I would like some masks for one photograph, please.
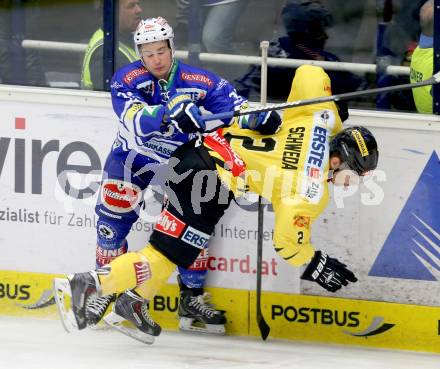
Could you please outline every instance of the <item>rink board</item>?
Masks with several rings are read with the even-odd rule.
[[[0,108],[3,114],[0,129],[0,270],[17,270],[51,274],[70,273],[92,269],[95,265],[96,237],[94,206],[97,198],[102,168],[113,141],[118,124],[107,93],[23,87],[0,86]],[[338,292],[338,297],[430,306],[440,306],[440,181],[440,116],[350,110],[349,124],[361,124],[370,128],[379,142],[380,154],[378,170],[353,192],[330,187],[330,204],[312,227],[312,240],[315,247],[344,262],[356,273],[359,282]],[[257,196],[251,193],[249,198],[233,203],[216,227],[206,260],[208,271],[207,286],[232,289],[254,290],[257,254]],[[264,208],[262,289],[269,292],[310,295],[328,295],[316,284],[300,280],[301,269],[291,267],[272,248],[274,215],[273,208],[265,203]],[[160,198],[147,191],[144,197],[146,206],[128,237],[130,251],[144,247],[161,210]],[[171,275],[169,283],[176,283],[175,275]]]
[[[400,349],[440,353],[440,307],[432,307],[315,296],[295,295],[265,292],[262,296],[262,313],[271,330],[269,337],[282,339],[366,346],[393,349]],[[45,292],[51,289],[51,282],[54,275],[5,271],[0,271],[0,315],[28,317],[45,317],[57,320],[55,305],[42,308],[29,310],[22,307],[34,305]],[[212,293],[212,302],[216,308],[225,310],[228,320],[226,327],[227,335],[256,336],[260,335],[256,321],[255,292],[235,289],[208,288],[208,292]],[[178,289],[176,285],[166,285],[159,293],[150,305],[151,314],[165,330],[177,330]]]
[[[262,279],[264,315],[271,327],[271,337],[439,352],[440,258],[440,118],[435,116],[361,111],[350,111],[349,124],[365,124],[376,136],[380,149],[379,169],[353,193],[331,191],[331,203],[313,226],[312,238],[315,246],[346,263],[356,273],[359,282],[339,291],[336,300],[316,284],[300,280],[300,269],[291,267],[276,254],[272,246],[274,213],[270,206],[265,205],[263,237],[263,274]],[[20,305],[33,305],[46,290],[50,292],[52,276],[94,269],[96,235],[94,209],[102,166],[114,139],[117,122],[107,93],[0,86],[0,107],[3,114],[0,129],[0,315],[55,316],[54,306],[35,310],[23,309]],[[209,249],[207,289],[213,292],[215,306],[228,312],[228,334],[259,336],[255,321],[254,291],[255,287],[257,228],[257,196],[233,205],[216,227]],[[144,197],[148,214],[144,212],[128,237],[131,251],[144,247],[162,206],[154,194]],[[177,290],[174,283],[164,288],[152,304],[153,314],[166,329],[177,329]],[[177,281],[173,274],[168,283]]]
[[[435,352],[440,353],[440,308],[424,306],[400,304],[315,296],[295,295],[290,295],[275,293],[264,293],[262,300],[263,306],[262,310],[266,321],[271,328],[271,336],[286,339],[313,341],[398,349]],[[258,335],[258,329],[255,324],[251,324],[251,335]],[[251,294],[250,306],[255,306],[254,294]],[[253,313],[250,321],[255,322]]]

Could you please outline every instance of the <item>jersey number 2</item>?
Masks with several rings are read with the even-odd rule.
[[[304,235],[303,231],[298,231],[298,238],[297,242],[298,244],[302,244],[303,243],[303,239]]]
[[[242,141],[242,145],[245,149],[253,151],[269,152],[274,150],[276,143],[275,139],[274,139],[270,137],[266,137],[261,139],[261,142],[264,143],[264,146],[255,145],[255,142],[251,137],[238,135],[234,135],[230,133],[226,133],[224,136],[227,141],[229,142],[233,139],[238,139]]]

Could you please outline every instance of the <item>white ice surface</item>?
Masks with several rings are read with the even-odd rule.
[[[224,368],[271,369],[362,369],[366,368],[383,369],[440,369],[440,355],[358,348],[335,345],[320,345],[270,339],[266,342],[252,338],[223,337],[199,334],[189,334],[174,332],[163,332],[153,345],[145,345],[114,331],[106,330],[90,330],[68,334],[62,328],[59,322],[51,320],[35,320],[0,317],[0,369],[80,369],[87,368],[98,369],[171,368],[205,368],[209,369]]]

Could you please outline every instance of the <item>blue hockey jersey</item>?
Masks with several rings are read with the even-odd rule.
[[[125,151],[133,150],[150,158],[152,162],[165,163],[176,148],[191,139],[194,135],[182,134],[172,124],[163,122],[163,117],[166,111],[165,105],[169,98],[177,93],[189,94],[196,105],[212,113],[218,113],[237,110],[248,102],[239,96],[233,86],[226,80],[211,72],[176,61],[173,64],[168,80],[158,80],[142,65],[141,61],[135,61],[119,69],[113,77],[111,85],[111,93],[113,108],[119,119],[120,123],[117,137],[115,144]],[[231,120],[224,120],[225,125],[230,125]]]

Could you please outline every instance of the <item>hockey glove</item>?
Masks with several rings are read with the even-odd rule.
[[[354,274],[350,270],[346,268],[346,265],[320,251],[316,251],[311,261],[305,270],[301,277],[301,279],[317,282],[322,287],[331,292],[335,292],[343,286],[347,286],[349,281],[355,283],[357,279]]]
[[[194,103],[189,95],[185,94],[176,94],[170,98],[166,105],[166,112],[172,124],[182,133],[187,133],[204,132],[206,127],[205,123],[202,119],[200,110]]]
[[[336,104],[338,111],[338,113],[342,122],[346,121],[349,117],[349,115],[348,106],[346,102],[341,100],[334,103]]]
[[[247,114],[239,117],[239,121],[238,121],[240,128],[254,130],[260,133],[265,135],[274,134],[280,130],[282,121],[280,115],[275,111],[269,111],[271,112],[266,112]]]

